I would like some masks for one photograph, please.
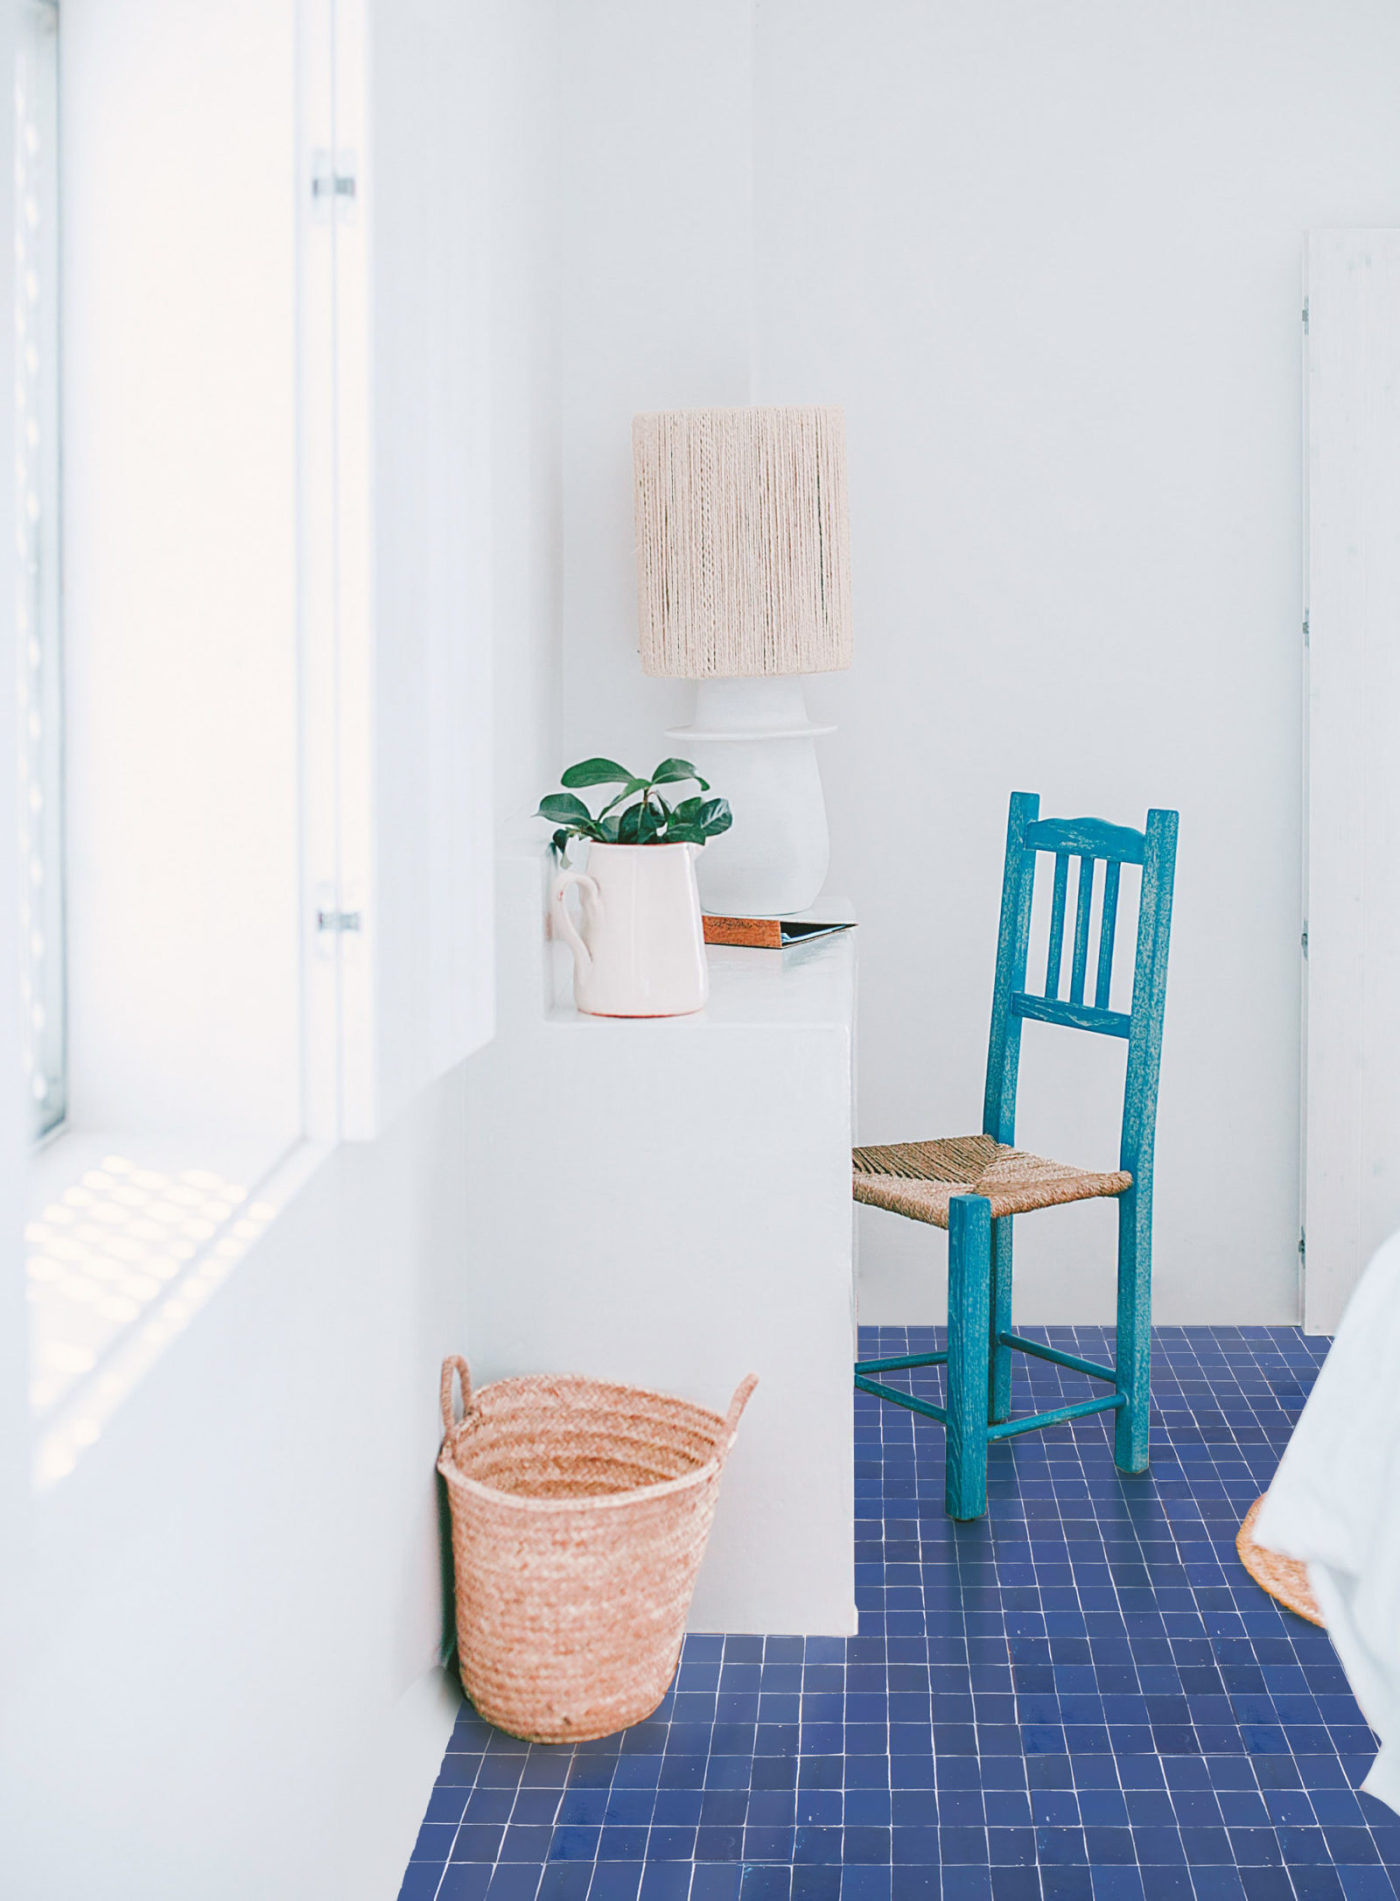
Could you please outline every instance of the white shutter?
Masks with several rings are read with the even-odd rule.
[[[305,645],[308,781],[308,1110],[313,1132],[371,1138],[422,1089],[490,1037],[493,1017],[489,519],[486,353],[480,190],[463,10],[420,0],[313,0],[307,11],[304,331]]]

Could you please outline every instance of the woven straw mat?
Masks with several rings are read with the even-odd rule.
[[[1300,1617],[1320,1627],[1326,1627],[1310,1587],[1305,1563],[1286,1557],[1257,1543],[1253,1534],[1254,1525],[1264,1501],[1264,1494],[1252,1505],[1239,1530],[1236,1542],[1237,1552],[1245,1569],[1266,1592]]]

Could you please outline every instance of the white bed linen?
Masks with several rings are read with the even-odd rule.
[[[1326,1627],[1366,1719],[1380,1739],[1381,1749],[1362,1787],[1400,1812],[1400,1238],[1397,1234],[1377,1251],[1348,1304],[1333,1344],[1279,1466],[1254,1531],[1260,1544],[1305,1562]]]

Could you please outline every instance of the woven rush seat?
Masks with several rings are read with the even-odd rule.
[[[987,1197],[993,1219],[1093,1198],[1120,1196],[1132,1187],[1132,1175],[1126,1171],[1094,1172],[1026,1153],[983,1134],[862,1148],[853,1150],[855,1200],[946,1229],[949,1224],[949,1200],[956,1195],[970,1194]]]

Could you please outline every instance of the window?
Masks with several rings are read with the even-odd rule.
[[[25,1032],[25,1066],[33,1135],[41,1139],[63,1123],[67,1106],[64,878],[60,524],[58,160],[58,11],[54,0],[22,0],[19,16],[15,93],[16,274],[15,283],[18,702],[20,722],[19,838],[21,979]]]
[[[373,75],[352,15],[267,0],[167,9],[154,36],[145,0],[109,0],[64,12],[59,123],[56,8],[46,0],[17,0],[25,26],[18,63],[22,570],[27,986],[36,1128],[62,1131],[35,1156],[27,1237],[34,1473],[41,1488],[70,1472],[148,1369],[196,1317],[335,1140],[369,1138],[491,1032],[489,433],[475,371],[488,332],[456,186],[472,157],[460,99],[466,28],[444,15],[449,62],[394,8],[384,10]],[[57,567],[61,422],[63,573]]]

